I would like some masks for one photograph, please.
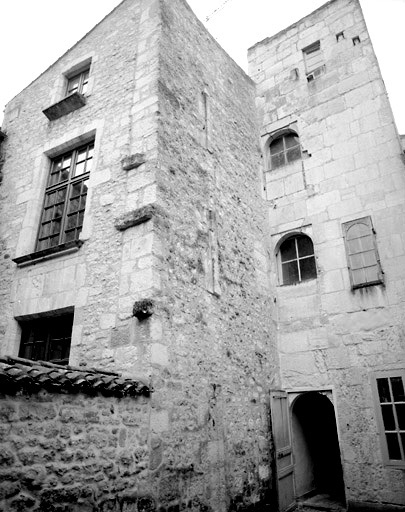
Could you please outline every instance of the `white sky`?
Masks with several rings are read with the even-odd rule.
[[[70,0],[66,2],[59,0],[0,0],[0,32],[2,44],[1,59],[2,78],[0,82],[0,122],[4,105],[56,60],[117,5],[121,0]],[[308,14],[327,1],[323,0],[188,0],[191,7],[202,21],[216,9],[223,6],[205,25],[221,45],[242,68],[247,69],[246,58],[247,48],[259,41],[274,34]],[[400,134],[405,132],[405,96],[404,92],[405,70],[402,60],[404,52],[405,30],[405,0],[360,0],[388,92]]]

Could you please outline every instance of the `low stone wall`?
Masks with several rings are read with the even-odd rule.
[[[59,394],[42,390],[32,395],[20,392],[11,396],[0,395],[0,511],[82,512],[134,510],[140,511],[155,510],[153,499],[141,492],[148,468],[149,457],[148,446],[148,429],[149,399],[143,396],[122,398],[76,394]]]

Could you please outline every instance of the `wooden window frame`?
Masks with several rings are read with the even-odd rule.
[[[66,77],[67,78],[65,97],[75,93],[86,94],[89,81],[90,71],[90,65],[80,71],[71,75]],[[75,78],[79,77],[78,84],[76,89],[70,91],[69,85]],[[83,90],[86,86],[86,88],[83,92]]]
[[[66,243],[78,241],[84,223],[77,224],[73,227],[69,227],[67,221],[69,217],[77,214],[79,220],[81,213],[84,218],[87,195],[87,190],[83,193],[83,184],[89,179],[90,171],[88,164],[94,160],[94,139],[69,151],[52,158],[48,178],[48,182],[45,190],[44,199],[36,242],[36,252],[46,251],[59,246],[63,248]],[[70,164],[68,168],[68,178],[53,184],[51,181],[56,172],[53,172],[58,162],[70,158]],[[54,194],[65,190],[65,195],[63,201],[47,204],[47,198],[52,194]],[[79,206],[77,210],[69,211],[70,201],[79,198]],[[52,226],[56,219],[60,219],[60,228],[58,233],[52,233]],[[77,196],[72,197],[73,187],[81,183],[81,193]],[[84,172],[75,177],[77,166],[80,162],[84,162]],[[78,162],[77,158],[80,152],[85,149],[86,153],[85,159]],[[62,211],[59,216],[55,215],[55,209],[59,203],[62,207]],[[50,223],[50,232],[44,236],[43,227]],[[74,239],[67,240],[67,234],[74,231]],[[52,217],[47,217],[47,210],[53,209]],[[46,247],[42,246],[44,239],[49,241]],[[81,205],[83,196],[85,198],[83,208]],[[58,235],[56,244],[50,240],[56,239],[56,235]],[[90,150],[93,153],[89,156]]]
[[[27,359],[45,361],[51,362],[55,364],[66,365],[69,363],[74,316],[73,312],[62,314],[57,316],[51,315],[20,322],[21,328],[21,339],[19,351],[19,356]],[[62,341],[61,345],[64,357],[60,358],[53,357],[52,348],[52,344],[56,341]],[[43,353],[43,357],[36,357],[41,350]],[[37,336],[39,331],[42,336]]]
[[[295,233],[283,239],[279,246],[278,251],[277,257],[279,264],[279,278],[280,284],[284,286],[288,286],[300,284],[304,282],[313,280],[318,278],[317,277],[318,272],[317,269],[314,244],[310,236],[309,236],[304,233]],[[293,282],[289,283],[284,282],[283,273],[283,264],[291,263],[297,261],[298,275],[298,280]],[[301,279],[301,268],[300,263],[301,261],[309,258],[313,258],[315,265],[315,276],[307,279]],[[312,254],[300,257],[299,255],[297,239],[301,237],[306,237],[311,241],[313,250]],[[284,243],[294,238],[296,257],[290,260],[282,261],[282,248]]]
[[[376,237],[376,233],[373,227],[371,216],[368,216],[343,223],[343,234],[344,238],[347,262],[351,286],[352,290],[385,283],[384,282],[383,277],[383,273],[378,252]],[[373,248],[376,260],[376,265],[378,269],[378,278],[372,281],[360,283],[355,283],[352,272],[353,272],[352,268],[350,248],[348,243],[347,234],[350,228],[356,224],[366,224],[368,228],[373,241]],[[367,251],[360,251],[352,255],[361,254]],[[365,264],[362,269],[368,268]]]
[[[405,429],[400,428],[395,404],[400,404],[405,406],[405,401],[395,401],[393,396],[391,378],[401,377],[404,388],[405,386],[405,369],[398,370],[383,370],[372,373],[372,385],[374,402],[378,431],[383,459],[384,464],[388,466],[392,466],[405,469]],[[397,459],[390,459],[386,437],[386,433],[391,434],[397,433],[398,441],[401,453],[401,460]],[[381,402],[377,382],[378,379],[388,379],[390,392],[391,402]],[[395,429],[386,429],[384,423],[382,409],[385,406],[392,406],[393,415],[395,423]]]

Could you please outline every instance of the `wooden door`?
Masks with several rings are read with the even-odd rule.
[[[278,508],[279,512],[283,512],[294,507],[295,502],[294,479],[291,434],[289,416],[289,407],[287,393],[279,390],[270,392],[272,430],[275,449],[277,479]]]

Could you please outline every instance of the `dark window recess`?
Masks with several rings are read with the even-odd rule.
[[[287,133],[277,138],[271,142],[269,147],[270,153],[270,168],[273,169],[280,167],[297,160],[301,159],[301,148],[299,138],[295,133]]]
[[[36,248],[37,252],[70,242],[78,240],[82,228],[87,194],[87,182],[93,161],[94,141],[86,145],[62,155],[52,160],[48,182],[45,194],[45,198]]]
[[[336,41],[339,42],[341,40],[345,39],[344,32],[342,31],[336,34]]]
[[[323,56],[321,50],[320,41],[317,41],[302,50],[304,57],[306,73],[308,82],[312,81],[324,73],[326,69],[325,66]]]
[[[295,284],[307,280],[316,278],[317,274],[313,244],[311,239],[305,235],[297,235],[289,238],[282,243],[280,247],[280,257],[282,273],[282,284],[286,285]]]
[[[87,92],[89,77],[89,69],[87,69],[69,78],[67,84],[66,95],[72,94],[76,92],[83,94]]]
[[[360,44],[360,37],[358,36],[356,36],[352,38],[353,45],[355,46],[359,44]]]
[[[404,383],[401,376],[392,376],[385,378],[377,378],[377,385],[379,401],[379,405],[381,409],[383,427],[388,454],[389,461],[400,461],[405,462],[405,398]]]
[[[62,316],[44,317],[21,323],[22,333],[19,356],[27,359],[36,360],[47,361],[58,364],[68,364],[69,358],[73,320],[73,314],[67,314]]]

